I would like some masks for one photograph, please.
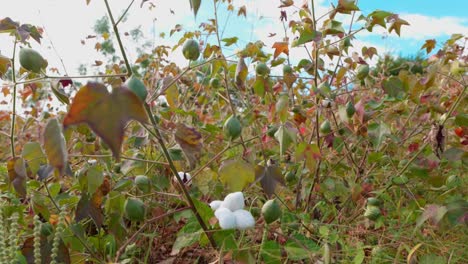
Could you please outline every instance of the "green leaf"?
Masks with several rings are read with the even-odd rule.
[[[371,136],[371,141],[375,149],[379,149],[386,136],[390,136],[391,134],[390,128],[386,124],[382,123],[382,124],[373,123],[368,126],[368,131],[370,138]]]
[[[32,175],[36,175],[41,165],[46,164],[47,162],[46,157],[39,143],[37,142],[29,142],[24,145],[21,156],[27,163],[31,171]]]
[[[341,22],[334,20],[328,20],[324,23],[324,27],[323,34],[326,35],[335,35],[340,34],[345,32]]]
[[[322,37],[322,33],[318,31],[314,31],[310,28],[304,28],[301,32],[300,30],[300,35],[298,39],[293,41],[292,43],[292,47],[296,47],[312,41],[319,41]]]
[[[403,86],[403,82],[397,77],[395,76],[393,76],[387,79],[382,82],[382,87],[386,94],[391,97],[399,97],[403,94],[405,93]]]
[[[280,154],[284,154],[291,144],[296,142],[297,134],[289,128],[284,125],[281,125],[278,129],[274,135],[276,139],[277,139],[280,145]]]
[[[265,82],[267,82],[263,76],[258,76],[257,74],[256,79],[253,85],[254,92],[256,95],[263,96],[265,93]]]
[[[308,238],[301,234],[294,234],[292,238],[287,241],[284,247],[287,253],[290,260],[312,259],[312,255],[320,250],[320,246],[318,245],[312,240]]]
[[[279,244],[275,241],[268,240],[263,242],[260,251],[261,256],[265,264],[278,264],[282,263],[281,258],[281,248]]]
[[[229,38],[225,38],[221,40],[221,41],[225,42],[225,46],[230,46],[237,43],[238,39],[238,37],[233,37]]]
[[[363,249],[361,249],[363,248],[359,249],[354,258],[353,261],[354,264],[360,264],[364,261],[365,255],[365,253]]]
[[[87,184],[87,191],[90,195],[91,194],[95,193],[96,191],[103,182],[104,180],[104,175],[102,169],[98,166],[95,165],[90,167],[86,170]]]
[[[461,126],[468,126],[468,114],[464,113],[462,113],[458,114],[455,118],[455,121],[454,121],[456,125]]]
[[[242,191],[242,189],[250,183],[252,183],[255,179],[255,170],[253,166],[245,161],[241,159],[235,159],[229,160],[223,162],[220,167],[218,171],[219,176],[222,183],[227,185],[230,191],[234,192],[238,191]]]
[[[289,112],[288,114],[289,104],[289,98],[287,94],[282,94],[278,100],[276,104],[276,112],[280,119],[283,124],[287,119],[289,114]]]
[[[179,253],[182,248],[190,246],[198,242],[199,242],[202,232],[201,228],[198,222],[196,222],[194,218],[191,218],[191,221],[189,222],[178,232],[176,240],[173,245],[171,255],[175,255],[175,254]]]

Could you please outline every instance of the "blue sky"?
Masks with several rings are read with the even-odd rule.
[[[68,75],[77,74],[78,64],[93,65],[95,60],[103,60],[102,56],[94,50],[95,39],[86,39],[86,35],[93,34],[92,26],[97,19],[107,14],[102,0],[91,0],[88,7],[83,0],[64,1],[60,0],[17,0],[1,7],[0,18],[8,16],[15,20],[44,27],[45,33],[42,45],[32,45],[49,59],[49,65],[57,67],[63,74],[64,70],[59,59],[63,59]],[[357,51],[364,46],[376,46],[380,53],[391,53],[397,55],[415,55],[426,39],[437,39],[440,46],[453,32],[468,35],[468,0],[358,0],[364,16],[376,9],[399,13],[403,19],[410,21],[411,26],[403,28],[401,36],[386,34],[383,29],[377,29],[372,33],[364,32],[358,35],[354,44]],[[170,39],[168,32],[176,24],[182,24],[186,30],[199,29],[199,24],[213,15],[213,0],[203,0],[197,20],[191,13],[188,0],[150,0],[140,8],[140,0],[137,0],[130,10],[127,21],[118,26],[123,33],[140,25],[145,37],[151,39],[155,35],[154,44],[174,45],[183,34],[178,32]],[[224,31],[224,37],[239,37],[239,45],[225,48],[226,54],[233,53],[250,41],[261,40],[266,44],[265,52],[273,52],[271,44],[283,38],[283,27],[279,20],[280,0],[233,0],[235,7],[246,6],[248,18],[239,18],[224,11],[220,12],[220,26]],[[10,55],[12,51],[12,41],[6,34],[0,34],[0,52],[5,55]],[[331,3],[336,4],[338,0],[315,0],[317,13],[327,13]],[[115,0],[110,2],[115,14],[121,13],[131,1],[127,0]],[[124,37],[124,42],[131,61],[136,59],[136,46]],[[179,49],[170,56],[177,63],[186,64]],[[300,58],[306,55],[303,48],[291,49],[291,55]],[[286,10],[290,18],[297,18],[297,8],[289,6]],[[296,6],[300,6],[305,0],[294,0]],[[166,32],[166,38],[158,38],[160,32]],[[148,10],[150,2],[157,7]],[[267,37],[271,33],[276,33],[275,37]],[[215,41],[212,36],[208,41]]]

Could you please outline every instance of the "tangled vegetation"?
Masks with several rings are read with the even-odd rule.
[[[466,176],[468,156],[467,74],[466,36],[454,35],[436,51],[436,40],[428,40],[421,45],[427,55],[404,59],[381,54],[372,46],[356,52],[352,44],[361,32],[380,27],[399,35],[401,26],[411,26],[395,13],[378,10],[357,17],[356,1],[338,0],[326,15],[317,17],[313,2],[294,7],[294,1],[282,0],[278,12],[286,31],[271,48],[260,40],[248,43],[234,55],[226,56],[225,47],[237,43],[237,37],[221,38],[218,13],[222,8],[239,16],[246,16],[246,7],[235,9],[230,0],[213,0],[215,11],[211,19],[201,24],[199,31],[173,30],[181,37],[174,47],[156,45],[133,61],[127,59],[118,23],[106,1],[108,9],[108,17],[96,22],[96,48],[106,55],[105,71],[89,76],[57,76],[39,52],[29,48],[32,41],[40,43],[42,31],[39,27],[14,21],[10,17],[0,18],[0,34],[10,34],[14,47],[12,58],[0,55],[0,72],[3,96],[9,96],[8,110],[0,111],[0,197],[0,249],[0,263],[189,263],[436,263],[463,263],[467,258],[468,188]],[[182,52],[189,63],[180,66],[168,59],[170,52]],[[307,49],[308,58],[294,58],[288,55],[291,49]],[[201,0],[189,0],[196,17]],[[225,201],[235,196],[238,202]],[[378,63],[370,62],[380,55]],[[295,7],[297,12],[286,12]]]

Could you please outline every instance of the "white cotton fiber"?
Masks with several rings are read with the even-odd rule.
[[[216,218],[220,219],[219,218],[220,216],[225,214],[232,213],[232,211],[230,211],[230,210],[226,208],[221,207],[217,209],[214,214],[215,214]]]
[[[189,173],[185,172],[178,172],[179,177],[180,177],[185,185],[190,186],[191,184],[191,175]],[[174,176],[173,178],[174,182],[178,182],[177,178]]]
[[[215,211],[215,216],[217,217],[219,224],[222,229],[232,229],[236,228],[236,217],[233,212],[226,208],[219,208],[219,209]]]
[[[215,200],[213,201],[209,204],[212,210],[216,211],[219,207],[220,209],[220,207],[222,203],[223,202],[219,200]]]
[[[244,197],[242,192],[234,192],[236,193],[231,193],[227,195],[221,205],[221,207],[227,208],[233,212],[237,210],[245,208],[244,207]]]
[[[248,211],[241,209],[240,210],[236,210],[233,214],[235,215],[237,228],[241,230],[250,229],[248,228],[253,228],[255,224],[255,220],[251,213]]]

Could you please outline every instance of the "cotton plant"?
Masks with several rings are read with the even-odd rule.
[[[215,216],[218,220],[219,224],[222,229],[236,229],[243,230],[253,228],[255,224],[255,220],[250,212],[243,209],[245,205],[243,192],[235,192],[227,195],[223,201],[215,200],[210,203],[210,207],[215,211]]]

